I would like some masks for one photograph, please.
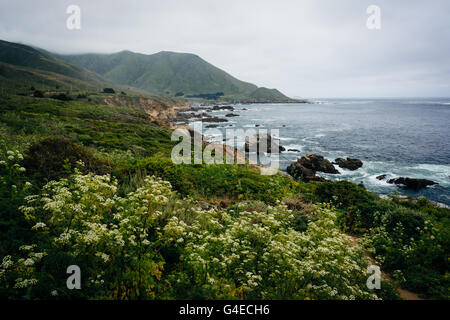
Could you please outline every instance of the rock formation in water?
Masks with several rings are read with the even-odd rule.
[[[435,182],[430,180],[424,179],[407,178],[403,177],[398,177],[400,178],[391,179],[387,181],[388,183],[392,184],[401,185],[408,189],[418,190],[426,187],[432,185],[439,184]]]
[[[332,163],[320,155],[314,154],[308,154],[305,156],[300,158],[295,162],[291,163],[287,169],[287,172],[293,177],[298,180],[299,179],[306,182],[311,181],[326,181],[324,178],[316,176],[316,172],[321,172],[333,174],[339,174],[339,171],[335,169]]]
[[[288,174],[292,176],[294,179],[299,180],[306,182],[313,181],[319,181],[321,182],[326,181],[324,178],[316,176],[316,172],[313,170],[307,168],[302,165],[298,162],[293,162],[292,164],[288,166],[287,170]]]
[[[347,159],[339,158],[335,159],[335,162],[333,162],[339,166],[339,167],[351,170],[353,171],[358,169],[363,166],[363,162],[360,160],[347,157]]]
[[[316,172],[321,172],[333,174],[337,174],[341,173],[337,170],[335,168],[331,162],[323,157],[323,156],[315,154],[307,154],[307,155],[303,157],[298,159],[297,162],[306,168],[310,169]]]

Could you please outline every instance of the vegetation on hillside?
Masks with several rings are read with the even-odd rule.
[[[250,99],[254,99],[255,101],[266,102],[276,101],[281,102],[289,101],[289,99],[276,89],[270,89],[262,87],[261,87],[251,93],[249,97]]]
[[[108,93],[123,92],[124,96],[128,92],[135,92],[161,95],[171,97],[184,97],[204,100],[254,102],[294,102],[276,89],[259,88],[255,85],[237,79],[193,54],[166,52],[161,52],[151,55],[138,54],[127,51],[111,54],[59,55],[25,45],[0,40],[0,72],[1,90],[13,91],[22,90],[37,84],[41,89],[58,91],[62,89],[70,90],[101,91]]]
[[[170,130],[150,121],[146,112],[128,96],[116,105],[105,101],[100,93],[76,92],[69,101],[52,99],[46,94],[42,98],[33,97],[31,88],[26,96],[8,94],[0,97],[0,295],[4,299],[66,299],[70,298],[159,299],[397,299],[396,287],[403,287],[428,298],[448,299],[449,210],[432,207],[425,199],[415,203],[385,200],[350,182],[297,182],[282,175],[262,176],[257,168],[247,165],[175,165],[170,159],[173,143]],[[366,266],[376,263],[389,278],[383,278],[380,290],[368,290]],[[82,290],[68,290],[66,268],[75,264],[83,269]]]
[[[95,72],[112,82],[123,85],[130,85],[150,93],[169,96],[176,96],[181,93],[188,97],[218,100],[219,99],[232,100],[270,102],[284,102],[293,100],[274,89],[258,88],[256,85],[241,81],[193,54],[169,52],[165,51],[150,55],[139,54],[128,51],[112,54],[55,55],[60,59]]]
[[[77,67],[57,59],[46,53],[37,50],[29,46],[4,41],[0,40],[0,78],[2,85],[8,88],[19,88],[38,84],[42,87],[70,87],[82,89],[91,89],[102,86],[105,82],[100,76],[83,68]]]

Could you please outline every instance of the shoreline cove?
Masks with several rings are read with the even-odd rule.
[[[394,134],[386,139],[362,132],[367,127],[368,131],[375,133],[382,131],[383,127],[388,131],[400,132],[401,128],[395,128],[395,120],[384,121],[382,113],[395,108],[395,117],[401,116],[407,110],[398,110],[398,108],[412,107],[414,112],[422,105],[421,100],[401,99],[394,100],[376,99],[364,100],[338,99],[329,101],[322,99],[307,104],[226,104],[222,105],[208,104],[191,104],[190,109],[183,110],[184,115],[190,112],[190,116],[185,118],[183,127],[191,126],[196,122],[203,122],[203,131],[209,128],[215,128],[223,131],[227,129],[270,129],[275,128],[280,130],[279,142],[287,151],[280,153],[280,170],[286,173],[287,166],[298,158],[309,153],[317,153],[331,161],[340,157],[355,157],[362,160],[364,164],[360,169],[353,171],[341,169],[341,174],[335,176],[318,172],[319,176],[332,181],[345,180],[357,183],[363,181],[367,189],[379,195],[389,195],[396,191],[405,196],[416,199],[422,197],[447,206],[450,205],[450,144],[445,139],[450,140],[442,122],[450,118],[449,102],[439,99],[434,102],[427,99],[423,105],[436,107],[442,114],[441,122],[430,135],[423,131],[423,137],[419,137],[420,130],[414,130],[415,122],[412,116],[408,116],[409,131],[414,134],[410,138],[406,133],[397,138]],[[402,176],[436,181],[437,185],[414,191],[388,184],[386,181]],[[420,153],[410,151],[415,148],[414,144],[402,145],[403,139],[410,143],[416,137],[424,141],[421,149],[439,150],[435,157],[425,151]],[[327,111],[333,115],[340,111],[350,118],[355,115],[355,121],[352,125],[351,119],[342,122],[338,125],[332,126],[337,121],[330,121],[331,116],[323,115]],[[214,137],[205,137],[207,141],[229,145],[229,141],[219,141]],[[208,121],[212,119],[223,119],[227,122],[217,122],[213,125]],[[231,120],[225,116],[231,112],[238,115]],[[387,175],[384,182],[375,178],[380,175]],[[238,140],[237,150],[243,150],[240,146],[243,142]],[[437,117],[433,116],[428,122],[435,122]],[[433,137],[433,133],[438,133],[441,139]],[[438,149],[438,143],[442,142],[444,148]],[[322,115],[325,118],[322,125],[320,120]],[[376,120],[370,121],[370,116],[375,116]],[[426,129],[430,127],[425,117]],[[411,159],[403,158],[404,154]],[[380,149],[378,152],[376,143]]]

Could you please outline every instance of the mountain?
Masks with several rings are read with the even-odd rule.
[[[9,87],[20,87],[34,85],[38,84],[42,87],[71,87],[84,89],[102,87],[108,83],[99,76],[99,75],[91,71],[78,67],[57,59],[50,55],[33,48],[29,46],[0,40],[0,78],[2,82],[2,86],[5,85]]]
[[[112,87],[121,90],[153,94],[172,97],[177,96],[189,98],[199,98],[232,102],[290,102],[295,100],[288,98],[276,89],[259,88],[253,84],[239,80],[222,70],[216,67],[194,54],[169,52],[165,51],[154,54],[148,55],[124,51],[112,54],[96,54],[62,55],[51,53],[45,50],[25,45],[0,40],[0,79],[1,87],[28,88],[32,86],[47,90],[58,88],[100,91],[106,87]]]
[[[128,51],[123,51],[118,53],[108,54],[54,55],[59,59],[97,73],[106,79],[118,84],[136,87],[150,93],[173,96],[178,95],[190,96],[207,95],[223,93],[225,98],[236,100],[261,101],[275,101],[282,102],[292,100],[275,89],[258,88],[256,85],[239,80],[222,70],[216,67],[194,54],[169,52],[165,51],[149,55],[135,53]]]

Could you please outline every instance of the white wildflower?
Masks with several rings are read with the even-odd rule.
[[[42,222],[39,222],[35,224],[31,229],[33,230],[42,229],[46,227],[46,224]]]

